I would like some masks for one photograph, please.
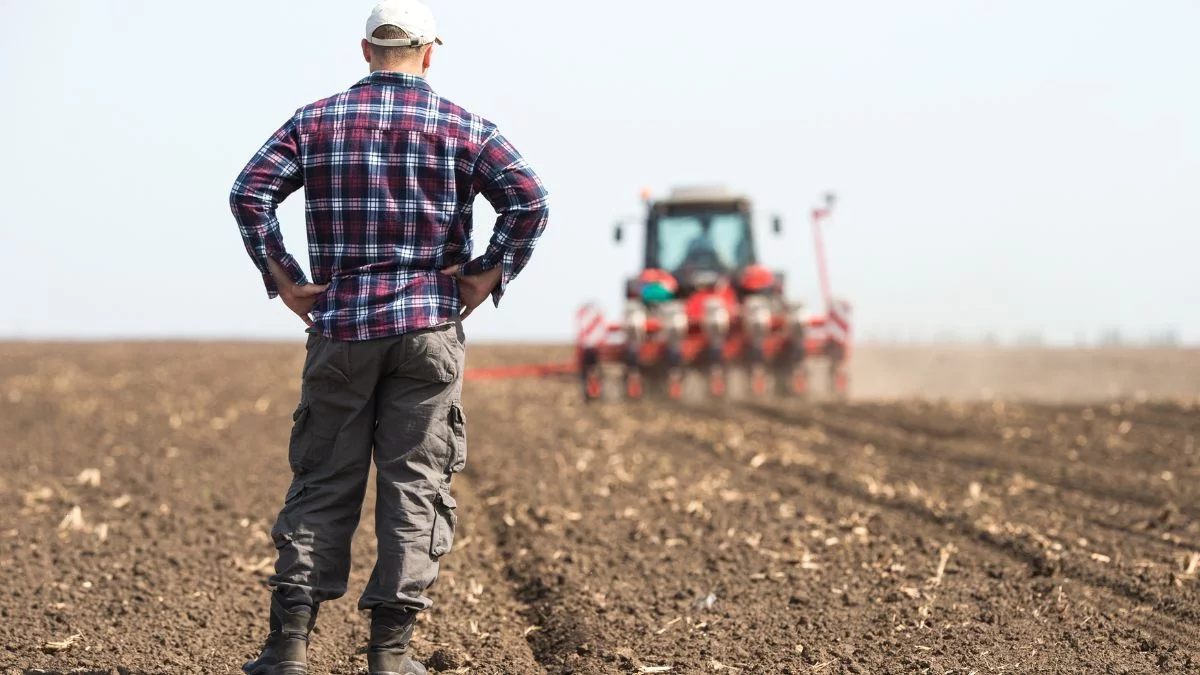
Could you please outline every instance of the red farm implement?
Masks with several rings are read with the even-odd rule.
[[[639,399],[649,394],[682,399],[687,381],[702,380],[704,395],[723,398],[729,390],[732,372],[742,373],[750,396],[807,394],[811,366],[818,361],[826,365],[832,392],[843,395],[848,387],[846,367],[850,353],[850,306],[830,295],[821,232],[822,221],[832,212],[832,194],[812,214],[819,275],[826,308],[825,314],[811,315],[802,304],[785,298],[784,275],[759,263],[750,199],[718,189],[675,190],[667,199],[647,202],[642,273],[627,282],[623,317],[609,323],[594,305],[579,311],[578,358],[585,399],[602,399],[615,378],[625,399]],[[776,235],[783,229],[777,217],[771,223]],[[618,224],[614,237],[622,241],[624,226]]]
[[[786,298],[783,273],[760,264],[750,199],[718,189],[677,189],[666,200],[646,200],[642,272],[626,282],[624,314],[611,322],[595,304],[584,305],[577,314],[577,358],[574,364],[527,365],[468,371],[468,378],[531,377],[575,373],[580,376],[586,400],[619,397],[635,400],[650,396],[681,399],[689,389],[710,397],[726,397],[732,381],[743,383],[750,397],[806,395],[812,368],[824,365],[832,393],[844,396],[848,385],[846,368],[851,352],[850,305],[831,296],[823,248],[822,223],[831,214],[834,198],[826,194],[823,205],[812,211],[813,234],[825,313],[812,315],[803,304]],[[623,240],[625,227],[619,224],[614,233],[617,243]],[[771,220],[776,235],[783,230],[779,218]]]

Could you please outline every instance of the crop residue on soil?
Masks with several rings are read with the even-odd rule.
[[[1177,368],[1159,351],[1139,370],[1136,353],[1121,355],[1109,381],[1120,384],[1085,403],[945,402],[905,398],[884,402],[737,401],[678,406],[663,403],[582,405],[573,380],[470,383],[466,390],[470,466],[455,482],[462,524],[415,640],[415,652],[441,671],[479,673],[1185,673],[1200,672],[1200,415],[1194,398],[1174,398],[1196,356],[1181,351]],[[0,344],[0,528],[0,672],[232,673],[263,639],[273,551],[268,532],[287,483],[286,443],[303,354],[300,345],[56,345]],[[361,673],[367,623],[353,608],[374,556],[372,504],[365,505],[349,597],[324,607],[311,650],[314,673]],[[1084,377],[1049,373],[1052,359],[1042,354],[1022,377],[1033,383]],[[520,357],[520,350],[473,348],[472,361],[496,363]],[[1168,379],[1156,397],[1156,382],[1135,380],[1153,370]]]

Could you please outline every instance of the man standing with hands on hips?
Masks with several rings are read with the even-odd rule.
[[[461,321],[490,296],[495,304],[527,263],[548,219],[547,194],[540,180],[496,126],[435,94],[425,79],[438,38],[432,12],[418,0],[384,0],[372,10],[361,47],[371,73],[346,91],[299,109],[252,158],[232,187],[231,205],[247,249],[263,277],[269,297],[278,297],[310,326],[300,401],[295,411],[288,456],[293,478],[271,534],[279,553],[271,583],[270,632],[260,655],[242,668],[251,675],[305,675],[308,638],[322,603],[346,594],[352,536],[358,524],[372,459],[377,467],[376,532],[379,556],[358,608],[372,612],[367,664],[372,675],[426,673],[407,651],[417,613],[431,606],[424,593],[437,577],[439,559],[451,550],[456,519],[450,479],[466,464],[465,420],[460,401],[465,342]],[[284,248],[276,215],[277,204],[303,186],[313,284]],[[485,252],[471,260],[472,206],[481,193],[499,214]]]

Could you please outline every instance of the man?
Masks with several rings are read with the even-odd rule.
[[[728,272],[729,268],[707,233],[701,233],[691,240],[687,246],[685,258],[678,268],[679,273],[686,273],[694,270],[699,271],[709,271]]]
[[[352,535],[357,527],[372,457],[377,469],[376,531],[379,557],[358,606],[372,612],[367,664],[372,675],[426,673],[407,651],[417,613],[431,606],[424,593],[437,577],[439,559],[451,549],[456,519],[449,483],[466,462],[465,425],[459,400],[465,348],[461,321],[489,296],[497,306],[507,286],[526,265],[548,218],[547,195],[540,180],[493,124],[434,94],[425,79],[438,38],[432,13],[417,0],[387,0],[373,8],[361,46],[371,73],[345,92],[299,109],[252,158],[232,188],[231,205],[249,254],[261,272],[269,297],[278,297],[310,327],[299,402],[288,452],[293,478],[271,535],[279,552],[271,587],[270,634],[259,657],[242,668],[253,675],[306,673],[307,642],[321,603],[346,594]],[[278,203],[304,186],[312,284],[284,247],[275,214]],[[481,256],[471,259],[472,206],[476,194],[482,194],[500,214],[489,244]]]

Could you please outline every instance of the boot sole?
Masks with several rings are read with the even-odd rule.
[[[381,671],[377,670],[369,671],[367,675],[427,675],[428,671],[423,665],[417,664],[412,669],[406,668],[401,671]]]
[[[244,666],[242,670],[249,675],[308,675],[307,664],[296,662],[280,662],[275,664],[260,666],[247,670]]]

